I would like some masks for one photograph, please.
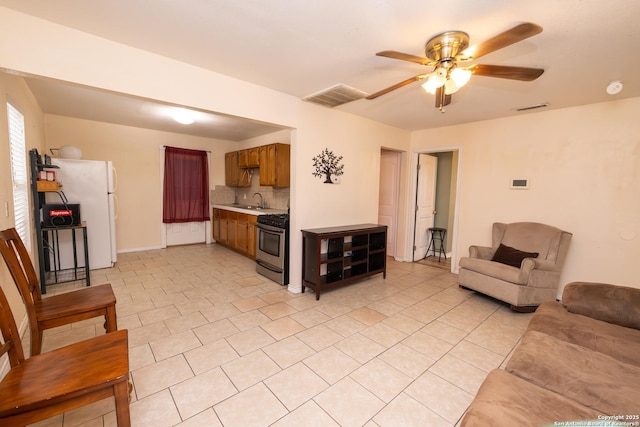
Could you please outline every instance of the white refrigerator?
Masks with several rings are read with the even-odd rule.
[[[111,161],[80,160],[51,158],[52,165],[56,165],[60,168],[55,170],[56,178],[62,185],[62,191],[66,197],[68,204],[80,204],[80,220],[86,222],[89,258],[89,266],[91,270],[112,267],[117,260],[116,249],[115,222],[116,213],[115,178],[115,172]],[[59,233],[60,269],[73,268],[73,253],[71,233]],[[78,258],[78,266],[84,266],[84,248],[81,232],[75,232]],[[46,203],[58,204],[62,202],[60,195],[56,193],[46,193]]]

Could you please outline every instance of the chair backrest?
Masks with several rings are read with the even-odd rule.
[[[24,362],[25,359],[20,337],[14,318],[7,299],[1,285],[0,287],[0,329],[3,338],[3,342],[0,346],[0,357],[6,353],[8,353],[11,368]]]
[[[544,224],[532,222],[518,222],[509,224],[499,223],[493,223],[493,246],[498,247],[500,243],[517,249],[522,251],[539,253],[538,259],[548,260],[556,262],[562,258],[569,240],[572,234],[555,227]]]
[[[4,259],[25,304],[29,315],[31,318],[34,303],[41,300],[41,293],[37,275],[32,263],[28,252],[15,228],[11,228],[6,230],[0,231],[0,251]]]

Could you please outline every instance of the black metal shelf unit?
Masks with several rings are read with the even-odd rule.
[[[46,160],[48,156],[45,156],[45,161],[35,148],[29,151],[29,157],[31,177],[31,191],[32,195],[34,228],[37,242],[40,287],[42,295],[46,293],[46,285],[81,280],[86,280],[86,286],[90,286],[89,259],[88,251],[87,232],[85,224],[72,226],[44,227],[42,220],[42,209],[45,204],[45,192],[38,185],[39,172],[49,169],[59,169],[57,165],[52,165]],[[60,269],[60,260],[58,235],[59,231],[69,231],[72,235],[74,267],[67,269]],[[76,248],[76,237],[75,233],[79,229],[83,234],[84,256],[85,267],[78,267]],[[57,184],[54,190],[47,191],[58,191]]]

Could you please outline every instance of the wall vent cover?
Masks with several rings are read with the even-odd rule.
[[[346,103],[364,98],[367,94],[355,88],[341,84],[337,84],[329,88],[303,98],[304,101],[314,103],[332,108]]]

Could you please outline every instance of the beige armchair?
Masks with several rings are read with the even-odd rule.
[[[556,299],[560,276],[572,234],[552,226],[531,222],[520,222],[511,224],[493,223],[492,247],[474,246],[469,247],[469,256],[460,259],[459,285],[509,303],[513,311],[532,311],[543,302]]]

